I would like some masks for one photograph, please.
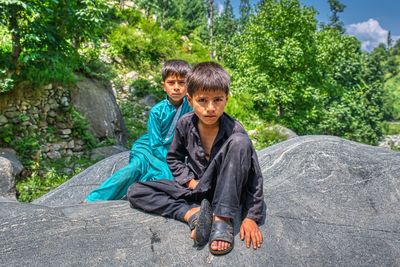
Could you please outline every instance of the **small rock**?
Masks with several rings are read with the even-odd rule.
[[[61,149],[61,145],[57,143],[55,144],[53,144],[50,149],[52,151],[59,151]]]
[[[62,131],[61,129],[61,134],[66,135],[70,135],[72,133],[71,129],[63,129]]]
[[[42,128],[47,128],[48,125],[46,121],[40,121],[39,123],[39,127]]]
[[[61,155],[58,151],[52,151],[47,153],[48,158],[53,159],[61,159],[62,156]]]
[[[64,97],[61,98],[60,102],[62,106],[67,107],[68,107],[70,102],[68,98],[64,96]]]
[[[8,120],[4,115],[0,115],[0,125],[4,125],[4,124],[8,123]]]
[[[45,153],[49,151],[50,151],[50,150],[49,146],[45,145],[42,145],[40,148],[41,151]]]
[[[67,149],[65,154],[68,156],[73,156],[73,151],[71,149]]]
[[[57,115],[58,114],[54,111],[52,109],[48,114],[50,117],[55,118]]]
[[[82,151],[82,146],[78,145],[76,145],[73,149],[74,152],[78,152]]]
[[[72,140],[68,142],[68,146],[66,147],[70,148],[74,148],[75,145],[74,140]]]
[[[22,126],[26,127],[31,125],[33,124],[29,121],[24,121],[23,123],[22,121]]]
[[[8,118],[14,118],[18,116],[19,114],[19,112],[15,111],[7,111],[3,114]]]

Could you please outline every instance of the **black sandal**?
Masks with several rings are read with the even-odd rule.
[[[203,246],[207,244],[210,235],[212,222],[212,211],[211,206],[208,200],[207,199],[203,199],[201,203],[200,211],[194,214],[189,218],[188,223],[191,230],[195,230],[194,233],[194,244],[197,246]]]
[[[224,255],[228,253],[233,249],[234,245],[234,235],[232,222],[230,219],[227,221],[215,221],[213,222],[211,232],[209,244],[209,251],[214,255]],[[225,241],[229,243],[230,243],[230,247],[224,250],[213,250],[211,247],[211,243],[212,245],[213,241]]]

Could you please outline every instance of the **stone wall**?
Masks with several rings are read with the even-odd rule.
[[[40,149],[36,156],[40,153],[43,158],[57,159],[66,156],[80,156],[84,153],[85,147],[85,142],[78,137],[74,137],[73,133],[77,129],[74,129],[72,118],[69,112],[71,103],[71,93],[70,89],[49,84],[32,92],[33,89],[19,89],[18,97],[11,97],[6,104],[0,111],[0,125],[3,139],[7,131],[11,134],[12,140],[8,140],[8,143],[14,143],[18,140],[22,142],[30,137],[35,137],[39,139]],[[7,146],[7,142],[0,140],[0,146]]]

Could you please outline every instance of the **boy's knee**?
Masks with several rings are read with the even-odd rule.
[[[128,201],[132,204],[130,205],[136,207],[135,203],[137,199],[139,199],[144,195],[145,187],[139,182],[133,184],[128,188],[127,195],[126,194]]]
[[[240,150],[245,149],[251,148],[252,146],[252,145],[251,141],[247,135],[240,133],[236,133],[232,135],[231,135],[229,139],[231,146],[234,149]]]

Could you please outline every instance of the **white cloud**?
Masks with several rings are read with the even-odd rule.
[[[377,47],[380,43],[387,44],[388,31],[382,28],[377,20],[373,19],[369,19],[368,21],[359,23],[351,24],[346,27],[346,33],[354,36],[358,38],[362,43],[362,49],[370,52],[373,48]],[[400,38],[400,36],[391,36],[394,41]]]

